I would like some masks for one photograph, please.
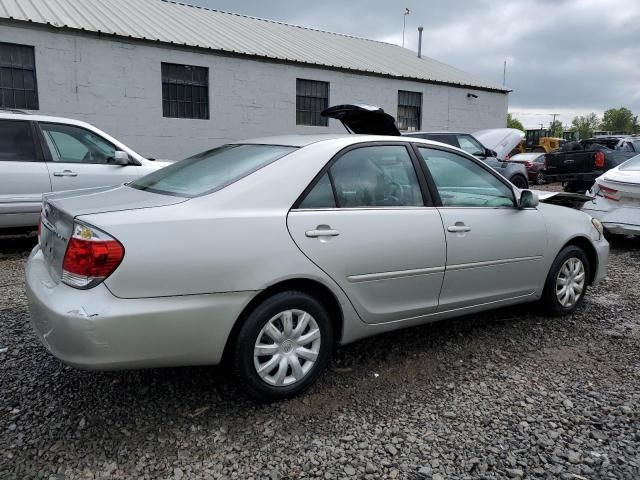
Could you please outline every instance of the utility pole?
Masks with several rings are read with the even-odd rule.
[[[405,45],[405,37],[406,21],[406,17],[410,14],[410,10],[407,8],[405,8],[405,11],[403,15],[403,26],[402,41],[402,45],[403,49]]]

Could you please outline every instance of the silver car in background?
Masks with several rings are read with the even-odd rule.
[[[93,125],[75,119],[31,114],[18,111],[0,110],[0,233],[5,233],[13,229],[35,228],[38,224],[42,203],[42,195],[47,193],[126,183],[166,166],[169,162],[151,160],[143,157],[125,145]]]
[[[95,369],[114,369],[228,363],[249,395],[265,401],[294,396],[311,385],[328,362],[334,347],[384,332],[514,304],[539,301],[550,314],[568,315],[581,304],[588,286],[606,275],[608,249],[600,224],[581,211],[540,203],[531,191],[519,190],[481,161],[459,149],[418,138],[360,135],[271,137],[226,145],[177,163],[123,186],[49,195],[45,198],[39,244],[31,254],[26,267],[27,289],[32,324],[42,343],[59,359],[74,366]]]

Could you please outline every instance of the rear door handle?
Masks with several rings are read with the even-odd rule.
[[[75,177],[78,175],[77,173],[70,170],[65,170],[61,172],[54,172],[53,175],[57,177],[63,177],[67,176],[68,177]]]
[[[454,224],[456,225],[449,226],[447,227],[447,231],[452,233],[467,232],[471,231],[471,228],[463,224]]]
[[[317,229],[313,230],[310,230],[305,232],[306,237],[313,238],[321,237],[326,236],[331,236],[331,237],[340,235],[338,234],[340,233],[336,230],[330,229]]]

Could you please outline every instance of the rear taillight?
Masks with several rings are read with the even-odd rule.
[[[124,248],[121,243],[107,234],[91,226],[75,222],[72,235],[68,244],[63,263],[63,274],[62,279],[64,283],[75,288],[86,289],[94,287],[108,277],[120,264],[124,256]]]
[[[614,201],[619,201],[620,199],[617,190],[603,185],[598,185],[599,189],[599,193],[601,193],[604,198]]]
[[[38,244],[40,244],[40,240],[42,228],[42,213],[39,218],[38,224],[37,231]]]
[[[527,168],[527,169],[532,167],[533,163],[530,161],[525,161],[524,164],[525,168]]]
[[[605,164],[605,155],[602,151],[598,151],[595,153],[594,162],[594,167],[597,168],[604,168]]]

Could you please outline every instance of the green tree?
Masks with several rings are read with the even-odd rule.
[[[584,139],[592,137],[594,132],[600,125],[600,121],[596,113],[592,112],[584,116],[578,116],[573,119],[572,124],[572,130],[578,133],[579,139]]]
[[[634,127],[634,117],[632,111],[624,107],[620,108],[613,108],[604,112],[602,123],[600,129],[607,131],[617,131],[632,132]]]
[[[553,137],[562,137],[562,135],[564,128],[562,123],[560,120],[556,120],[551,122],[549,127],[550,135]]]
[[[509,113],[508,112],[507,119],[507,128],[511,128],[518,129],[524,131],[524,128],[522,124],[518,119],[514,117]]]

